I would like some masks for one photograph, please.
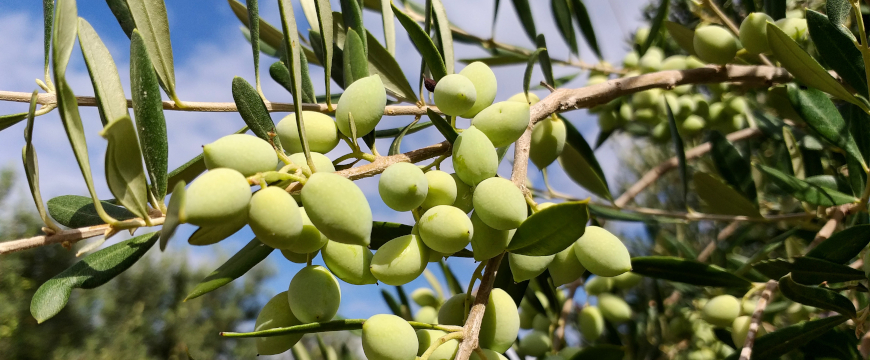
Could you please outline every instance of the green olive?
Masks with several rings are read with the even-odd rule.
[[[564,147],[567,135],[566,127],[562,120],[557,117],[551,117],[535,124],[532,133],[529,155],[530,160],[540,169],[545,168],[557,159]]]
[[[420,236],[427,247],[440,253],[448,254],[452,254],[466,247],[471,240],[474,232],[473,225],[468,216],[461,210],[455,207],[446,205],[440,205],[427,210],[420,218],[417,225]]]
[[[416,208],[421,205],[427,196],[429,187],[427,178],[421,169],[412,163],[400,162],[391,165],[384,170],[379,179],[378,188],[381,198],[387,206],[396,211],[409,211]]]
[[[739,30],[739,37],[743,46],[749,53],[756,54],[766,54],[770,53],[770,48],[767,35],[767,22],[774,22],[770,16],[762,12],[753,12],[746,17],[741,24]]]
[[[179,220],[183,222],[201,226],[209,226],[227,223],[238,217],[246,217],[248,213],[248,207],[252,194],[246,178],[238,171],[227,168],[218,168],[207,172],[195,179],[187,189],[184,203],[179,215]]]
[[[271,298],[260,311],[256,320],[254,331],[261,331],[275,328],[292,326],[302,324],[294,315],[289,307],[287,291],[278,294]],[[267,337],[260,337],[256,338],[257,353],[260,355],[273,355],[282,353],[288,350],[300,340],[304,334],[290,334],[286,335]]]
[[[319,172],[314,174],[308,179],[301,192],[301,198],[311,222],[330,240],[351,244],[366,246],[370,243],[372,223],[372,213],[364,194],[351,180],[336,174]]]
[[[487,348],[501,353],[507,351],[514,342],[517,337],[519,329],[519,315],[517,307],[512,297],[506,292],[499,288],[494,288],[490,293],[489,299],[483,317],[479,334],[479,343],[482,348]]]
[[[556,254],[553,260],[548,267],[551,276],[556,287],[573,282],[582,276],[585,271],[585,269],[579,261],[574,253],[573,246],[570,246]]]
[[[492,143],[488,137],[474,126],[472,126],[463,131],[457,138],[453,145],[452,156],[453,167],[456,173],[464,183],[473,186],[488,178],[495,176],[498,168],[498,156]]]
[[[473,107],[460,116],[466,118],[472,118],[484,109],[492,104],[496,96],[497,88],[497,80],[495,75],[488,65],[478,61],[469,64],[458,73],[468,78],[473,84],[476,91],[476,99]]]
[[[367,247],[356,245],[346,244],[334,241],[328,241],[326,245],[322,248],[324,262],[328,269],[334,273],[338,278],[350,284],[357,285],[373,284],[378,281],[371,272],[370,267],[372,262],[373,254]]]
[[[638,285],[643,279],[643,277],[632,272],[627,272],[620,275],[613,277],[613,285],[620,289],[626,290]]]
[[[517,228],[528,216],[527,204],[521,191],[509,180],[497,177],[493,177],[480,182],[474,191],[473,198],[474,207],[475,211],[483,222],[495,229],[502,230],[508,230]]]
[[[398,316],[386,314],[379,314],[371,317],[363,323],[361,340],[364,353],[368,360],[409,360],[415,358],[418,352],[418,343],[416,334],[413,328],[408,322]]]
[[[575,242],[574,247],[575,253],[583,266],[592,273],[596,275],[609,277],[616,276],[631,270],[631,263],[630,256],[626,247],[620,240],[605,229],[595,226],[587,226],[583,236]]]
[[[456,174],[450,174],[453,179],[456,186],[456,199],[451,206],[457,207],[467,214],[472,211],[473,207],[473,188],[467,184]]]
[[[474,259],[477,261],[482,261],[490,259],[500,254],[505,251],[515,231],[516,230],[498,230],[491,227],[482,221],[479,217],[476,212],[472,212],[471,218],[471,222],[473,229],[473,235],[471,241]]]
[[[533,330],[520,339],[519,346],[519,350],[524,354],[531,356],[540,358],[551,349],[552,343],[548,334],[538,330]]]
[[[250,176],[259,172],[272,171],[278,158],[276,152],[269,143],[255,136],[244,134],[232,134],[221,138],[214,142],[203,146],[203,158],[207,169],[227,168],[235,170],[246,176]]]
[[[411,293],[411,297],[413,301],[422,307],[440,307],[440,302],[432,290],[428,288],[418,288]]]
[[[528,96],[528,101],[526,98],[525,93],[518,93],[510,97],[507,101],[510,101],[526,103],[530,105],[534,105],[540,101],[540,98],[535,94],[529,91]]]
[[[731,61],[735,56],[739,48],[737,40],[730,32],[721,26],[714,25],[700,26],[695,31],[693,41],[694,49],[698,57],[702,60],[706,62],[723,65]]]
[[[530,106],[522,102],[508,101],[504,101],[493,104],[479,112],[472,120],[471,124],[486,135],[490,140],[493,146],[497,148],[510,145],[522,136],[529,124],[530,120]]]
[[[428,185],[428,191],[425,199],[420,206],[422,209],[427,210],[435,206],[442,205],[453,205],[456,200],[457,194],[457,183],[451,175],[443,171],[437,170],[432,170],[425,173],[425,177]]]
[[[434,93],[434,98],[435,104],[442,113],[452,116],[459,116],[471,110],[477,99],[477,95],[475,87],[471,80],[463,75],[459,74],[451,74],[441,78],[436,85]]]
[[[684,70],[687,68],[686,61],[686,56],[680,55],[673,55],[665,58],[661,65],[660,70]]]
[[[287,293],[290,307],[296,317],[304,323],[330,321],[337,313],[341,299],[341,294],[338,282],[332,274],[325,267],[317,265],[309,265],[298,272],[291,281]]]
[[[709,323],[718,327],[727,327],[731,325],[734,320],[740,315],[740,302],[734,296],[728,295],[720,295],[709,300],[704,306],[702,312],[702,318]]]
[[[296,253],[289,250],[280,250],[283,257],[289,261],[300,264],[306,264],[309,257],[313,259],[320,252],[319,250],[309,254],[301,253]]]
[[[353,137],[349,117],[353,117],[357,137],[362,137],[373,130],[383,116],[386,104],[386,92],[379,75],[375,74],[365,78],[359,79],[346,88],[338,102],[335,114],[337,127],[341,133],[348,137]]]
[[[437,318],[438,312],[434,307],[430,306],[423,306],[415,313],[413,317],[414,321],[425,323],[433,324],[437,324]]]
[[[316,244],[301,244],[297,243],[301,238],[303,227],[303,220],[298,206],[292,196],[283,189],[278,187],[267,187],[258,191],[252,196],[248,212],[248,221],[251,229],[260,241],[271,247],[279,249],[292,249],[299,253],[307,253],[317,250],[323,245],[319,231],[311,225],[309,230],[313,230],[316,234]]]
[[[629,321],[633,315],[630,307],[623,299],[608,293],[603,293],[598,295],[598,307],[603,317],[609,321],[618,324]]]
[[[317,172],[326,172],[330,173],[335,172],[334,166],[331,160],[323,154],[315,152],[310,152],[311,157]],[[295,153],[289,156],[289,158],[293,163],[302,167],[310,171],[304,153]]]
[[[416,331],[416,335],[418,340],[418,348],[417,355],[419,356],[423,355],[430,346],[448,333],[438,330],[421,329]],[[435,360],[452,360],[458,351],[459,343],[455,338],[439,345],[435,351],[431,353],[428,359]]]
[[[598,307],[594,306],[584,306],[578,314],[578,320],[580,331],[584,338],[589,341],[595,341],[602,335],[604,328],[604,319]]]
[[[526,256],[513,253],[508,254],[509,265],[515,282],[520,282],[534,278],[543,273],[554,259],[555,255],[543,256]]]
[[[639,58],[638,53],[634,51],[629,51],[624,57],[622,61],[625,68],[634,68],[638,67],[639,62]]]
[[[405,235],[389,241],[380,247],[374,255],[372,259],[370,268],[372,273],[376,279],[387,284],[396,286],[403,285],[415,279],[423,273],[429,260],[429,250],[418,236],[414,235]]]
[[[334,149],[339,143],[338,129],[335,121],[327,115],[313,111],[302,111],[302,116],[305,127],[306,140],[309,146],[309,151],[324,154]],[[303,152],[302,146],[298,131],[296,117],[295,113],[291,113],[286,116],[275,126],[282,145],[287,153],[299,153]]]
[[[595,277],[588,278],[584,285],[584,289],[587,294],[592,296],[597,295],[611,291],[613,284],[613,279],[609,277],[595,276]]]

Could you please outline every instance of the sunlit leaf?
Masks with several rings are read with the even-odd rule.
[[[340,0],[342,18],[346,29],[352,29],[357,32],[362,42],[364,51],[367,48],[367,38],[365,35],[366,31],[363,22],[362,10],[358,1],[359,0]]]
[[[106,223],[100,216],[97,211],[91,198],[82,196],[72,195],[65,195],[50,199],[47,203],[47,209],[52,218],[62,225],[71,228],[79,228],[105,224]],[[129,210],[106,201],[101,201],[101,208],[112,217],[119,220],[124,220],[136,218]]]
[[[284,34],[283,41],[286,63],[289,71],[293,97],[293,103],[298,106],[302,104],[302,66],[300,57],[301,55],[299,39],[292,1],[290,0],[279,0],[279,9],[281,16],[282,29]],[[317,171],[311,158],[310,151],[305,130],[305,126],[302,117],[303,111],[296,111],[295,114],[298,132],[301,142],[302,151],[305,155],[309,168],[313,171]],[[265,125],[265,120],[268,116],[268,112],[265,113],[266,117],[260,114],[261,110],[265,110],[265,105],[261,101],[259,106],[256,107],[258,121]],[[275,148],[279,151],[283,151],[280,142],[276,136],[273,140]],[[268,125],[271,125],[272,134],[277,134],[274,130],[274,124],[269,117]],[[238,103],[240,99],[244,102],[241,92],[239,98],[235,101]],[[257,132],[249,122],[249,126],[256,134]],[[235,87],[236,80],[234,80],[234,91]]]
[[[586,41],[587,44],[593,51],[599,59],[603,59],[602,53],[599,47],[598,43],[591,20],[583,0],[571,0],[572,8],[574,12],[574,18],[578,23],[581,33]]]
[[[31,96],[30,106],[27,115],[27,124],[24,132],[25,144],[22,150],[22,156],[25,170],[25,174],[28,182],[29,189],[38,213],[46,226],[52,230],[59,231],[60,227],[49,217],[42,199],[40,188],[38,159],[35,149],[32,143],[32,137],[34,125],[35,112],[37,104],[38,92],[36,89]]]
[[[545,48],[537,48],[529,57],[526,66],[524,74],[523,84],[523,88],[526,100],[529,100],[529,91],[532,73],[536,62],[540,54],[548,50]]]
[[[447,16],[446,10],[442,1],[440,0],[431,0],[434,17],[434,23],[440,52],[442,56],[447,74],[451,74],[455,73],[454,69],[455,63],[453,40],[453,36]]]
[[[78,20],[76,0],[58,0],[55,9],[54,22],[52,40],[52,67],[54,74],[55,82],[59,82],[63,78],[74,46],[77,33]]]
[[[571,10],[567,0],[551,0],[551,9],[555,24],[560,34],[567,44],[572,54],[577,55],[579,54],[578,47],[571,16]],[[539,43],[537,47],[542,47]]]
[[[700,286],[723,287],[736,287],[745,288],[751,286],[750,282],[719,267],[677,257],[657,256],[646,256],[631,258],[632,272],[643,276]]]
[[[761,217],[761,215],[753,203],[746,198],[739,192],[711,175],[701,171],[695,171],[693,175],[693,182],[695,190],[698,196],[707,209],[711,212],[717,214],[754,217]]]
[[[854,36],[845,27],[834,24],[827,16],[807,8],[806,18],[809,34],[818,50],[819,54],[826,64],[832,68],[847,83],[861,95],[867,96],[868,92],[864,61],[860,51],[854,44]]]
[[[232,84],[232,94],[240,115],[247,125],[255,135],[268,142],[276,149],[283,151],[274,123],[265,105],[253,87],[247,81],[240,77],[234,77]],[[301,111],[296,112],[301,114]]]
[[[44,71],[45,79],[49,80],[51,75],[50,72],[50,62],[52,38],[52,29],[54,21],[54,14],[55,0],[43,0],[43,24],[44,32],[43,30],[44,42]],[[112,7],[112,2],[118,2],[121,0],[108,0],[109,6]],[[0,130],[4,129],[1,122],[0,124]],[[124,2],[124,6],[126,7],[126,2]]]
[[[789,99],[795,109],[812,129],[823,138],[844,150],[847,154],[866,166],[866,162],[851,133],[849,127],[834,104],[824,92],[811,88],[802,91],[794,84],[788,86],[788,93]]]
[[[394,57],[396,53],[396,34],[394,22],[395,18],[391,8],[391,2],[387,1],[379,1],[381,6],[381,13],[383,21],[384,35],[387,52]]]
[[[148,222],[148,192],[145,171],[142,165],[142,155],[140,149],[135,127],[132,120],[126,115],[109,123],[100,133],[108,142],[105,159],[106,180],[110,190],[118,202],[137,216],[144,219]]]
[[[798,303],[811,306],[822,309],[835,311],[853,318],[857,317],[855,307],[850,300],[834,291],[820,287],[802,285],[795,282],[790,274],[779,280],[779,286],[780,290],[785,297]]]
[[[393,138],[397,136],[404,131],[405,127],[398,127],[389,129],[375,130],[375,138]],[[410,128],[404,135],[412,134],[425,129],[435,124],[430,121],[425,121],[423,122],[419,122]]]
[[[825,3],[827,17],[830,18],[831,23],[838,26],[844,24],[851,14],[852,8],[850,1],[846,0],[827,0]]]
[[[814,205],[823,206],[832,206],[850,203],[857,201],[855,197],[840,192],[832,189],[828,189],[796,178],[774,168],[756,163],[756,167],[767,175],[776,184],[784,191],[798,199]]]
[[[194,288],[183,301],[187,301],[198,297],[215,290],[229,283],[239,277],[243,275],[266,258],[274,249],[261,243],[258,239],[254,238],[244,247],[240,250],[217,269],[211,273],[198,284]]]
[[[183,181],[179,181],[174,188],[167,209],[163,226],[160,233],[160,247],[161,251],[165,250],[166,246],[173,236],[177,227],[182,223],[181,214],[185,206],[186,198],[186,183]]]
[[[587,202],[566,202],[555,205],[535,213],[525,220],[516,231],[508,247],[509,252],[523,255],[534,256],[544,256],[556,254],[571,245],[582,236],[585,230],[588,217]]]
[[[158,79],[153,69],[146,45],[138,30],[134,30],[131,40],[131,61],[130,72],[132,99],[134,113],[143,155],[151,186],[152,193],[161,204],[167,192],[168,166],[168,138],[162,102],[159,90]]]
[[[694,34],[694,30],[688,28],[678,23],[669,21],[665,21],[664,24],[669,34],[680,47],[691,55],[695,55],[693,42]]]
[[[600,197],[609,200],[613,200],[604,174],[591,148],[576,128],[567,120],[567,119],[561,118],[566,127],[566,145],[558,159],[560,164],[568,176],[576,183],[592,193]]]
[[[846,263],[858,255],[866,246],[870,241],[870,225],[865,224],[854,226],[833,234],[831,237],[825,240],[805,255],[808,257],[812,257],[821,259],[840,264]]]
[[[145,47],[156,72],[165,91],[176,103],[180,103],[176,93],[176,89],[173,58],[168,20],[164,0],[127,0],[131,13],[144,42]]]
[[[113,121],[129,115],[127,100],[124,91],[115,63],[109,51],[91,25],[83,19],[79,18],[78,30],[79,34],[79,40],[86,64],[93,84],[95,96],[98,102],[98,109],[104,126]]]
[[[350,86],[355,81],[369,76],[368,67],[368,63],[366,57],[364,45],[357,32],[353,29],[349,29],[346,34],[343,52],[343,61],[344,87]]]
[[[411,39],[418,51],[422,56],[427,65],[430,70],[435,81],[440,80],[443,76],[447,75],[446,67],[440,53],[432,40],[420,26],[420,25],[399,9],[393,3],[392,10],[396,17],[408,33]]]
[[[556,81],[553,75],[552,64],[547,50],[539,52],[538,57],[539,62],[543,75],[544,73],[545,82],[551,86],[556,87],[555,83]],[[536,47],[547,49],[546,40],[543,34],[539,34],[536,39]],[[553,0],[556,1],[566,1],[564,0]]]
[[[534,42],[537,34],[529,0],[512,0],[514,7],[515,11],[519,17],[524,30],[527,36]]]

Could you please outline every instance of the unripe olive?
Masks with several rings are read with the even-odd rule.
[[[437,324],[437,318],[438,312],[434,307],[430,306],[423,306],[415,313],[413,317],[414,321],[420,322],[424,323]]]
[[[656,125],[662,123],[660,114],[655,110],[651,108],[643,108],[637,110],[634,115],[635,121],[649,125]]]
[[[280,250],[285,259],[294,263],[303,264],[307,263],[309,257],[313,258],[317,256],[320,251],[319,250],[309,254],[303,253],[296,253],[292,251],[288,250]]]
[[[409,211],[416,208],[421,205],[426,198],[429,189],[428,182],[425,175],[419,167],[411,163],[401,162],[389,166],[381,175],[379,180],[378,187],[379,193],[384,203],[392,209],[398,211]]]
[[[361,340],[364,353],[367,359],[372,360],[405,360],[414,359],[418,352],[418,345],[417,336],[413,328],[403,319],[395,315],[383,314],[379,314],[371,317],[363,323]]]
[[[341,299],[341,294],[338,282],[326,267],[315,265],[310,265],[299,271],[292,279],[287,293],[290,307],[296,317],[304,323],[329,321],[337,314]]]
[[[604,328],[604,319],[598,307],[594,306],[584,306],[578,314],[578,320],[580,331],[584,338],[590,341],[595,341],[602,335]]]
[[[423,242],[430,248],[440,253],[448,254],[452,254],[464,248],[472,240],[474,229],[471,221],[463,211],[455,207],[446,205],[440,205],[427,210],[420,218],[418,222],[417,227]]]
[[[261,172],[274,170],[274,165],[277,161],[277,154],[269,143],[255,136],[244,134],[231,134],[223,137],[212,143],[203,146],[203,156],[207,169],[227,168],[235,170],[245,176],[249,176]]]
[[[631,104],[627,102],[623,102],[620,106],[616,114],[618,119],[620,123],[624,123],[632,120],[633,109]]]
[[[519,350],[524,354],[535,357],[541,357],[552,348],[552,343],[548,334],[537,330],[532,330],[519,340]]]
[[[298,244],[303,227],[303,220],[298,206],[290,194],[280,187],[267,187],[256,192],[251,199],[248,212],[248,221],[251,229],[260,241],[271,247],[279,249],[292,249],[299,253],[307,253],[317,250],[323,245],[319,231],[312,229],[315,233],[314,244]]]
[[[735,318],[731,325],[732,327],[731,333],[734,344],[739,347],[742,347],[745,342],[746,337],[751,323],[751,316],[740,316]],[[764,327],[759,325],[755,339],[766,334]]]
[[[690,115],[681,123],[679,128],[681,136],[685,137],[689,137],[693,136],[702,130],[703,130],[706,125],[706,121],[699,116],[695,115]]]
[[[613,277],[613,285],[618,288],[623,290],[631,288],[638,285],[643,279],[643,277],[631,272],[627,272],[620,275]]]
[[[709,323],[715,326],[724,328],[729,326],[740,314],[740,302],[734,296],[728,295],[720,295],[709,300],[704,306],[702,312],[702,318]]]
[[[533,328],[534,320],[537,316],[537,315],[534,311],[528,310],[523,309],[523,310],[519,312],[520,322],[520,329],[529,329]]]
[[[755,309],[758,299],[756,298],[752,298],[748,299],[744,298],[741,298],[741,315],[748,315],[746,316],[752,315]]]
[[[803,41],[807,39],[807,30],[808,28],[806,19],[790,18],[782,18],[775,22],[776,26],[783,30],[783,32],[796,41]]]
[[[331,240],[351,244],[369,246],[372,224],[372,213],[364,194],[351,180],[336,174],[319,172],[314,174],[308,179],[301,192],[302,201],[312,223],[325,235]]]
[[[586,86],[591,86],[603,83],[609,80],[607,76],[603,75],[593,75],[589,77],[587,81]]]
[[[495,229],[502,230],[508,230],[517,228],[527,217],[527,209],[525,198],[520,190],[509,180],[503,178],[493,177],[483,181],[475,188],[473,196],[473,200],[475,211],[483,222]]]
[[[453,205],[456,200],[457,192],[457,186],[456,182],[451,175],[443,171],[437,170],[430,170],[424,174],[428,185],[428,190],[425,200],[420,205],[424,210],[439,205]]]
[[[686,356],[686,360],[715,360],[716,356],[715,352],[708,348],[703,348],[689,352]]]
[[[432,344],[438,341],[438,339],[446,335],[446,332],[439,330],[419,329],[416,333],[418,341],[418,350],[417,355],[422,356]],[[458,351],[459,343],[455,338],[446,342],[438,346],[436,350],[430,354],[429,359],[436,360],[452,360]]]
[[[694,33],[693,44],[695,52],[700,59],[706,62],[723,65],[727,63],[733,59],[739,49],[738,42],[730,32],[721,26],[713,25],[708,25],[697,28]]]
[[[294,316],[289,306],[287,291],[278,294],[271,298],[260,311],[256,320],[254,331],[259,331],[282,327],[286,327],[303,324]],[[288,350],[300,340],[304,334],[290,334],[286,335],[267,337],[260,337],[256,338],[257,352],[260,355],[273,355],[282,353]]]
[[[687,65],[686,64],[686,56],[680,55],[674,55],[666,58],[661,64],[661,70],[685,70]]]
[[[485,359],[481,358],[476,351],[472,352],[469,358],[471,360],[509,360],[505,356],[500,353],[493,351],[493,350],[481,348],[481,352],[483,352]]]
[[[588,278],[584,285],[584,289],[587,294],[592,296],[597,295],[608,292],[612,289],[613,285],[613,279],[609,277],[596,276],[594,277]]]
[[[650,47],[645,54],[641,57],[639,61],[639,65],[642,70],[646,72],[652,72],[659,71],[662,63],[664,59],[664,53],[660,48],[656,47]]]
[[[346,244],[334,241],[328,241],[322,250],[324,263],[338,278],[350,284],[357,285],[373,284],[378,281],[371,272],[370,267],[372,262],[373,254],[367,247],[356,245]]]
[[[533,319],[532,328],[536,330],[544,332],[548,332],[551,324],[551,322],[546,315],[542,314],[536,314]]]
[[[528,101],[526,98],[525,93],[520,92],[514,95],[509,98],[506,101],[520,102],[529,104],[530,106],[535,104],[539,102],[540,98],[534,93],[530,92],[528,94]]]
[[[334,166],[331,160],[323,154],[315,152],[310,152],[311,157],[317,172],[325,172],[330,173],[335,172]],[[289,158],[293,163],[307,169],[308,168],[307,161],[305,157],[304,153],[295,153],[289,156]]]
[[[481,328],[479,334],[479,343],[480,347],[490,349],[500,353],[508,350],[517,338],[519,327],[519,315],[517,307],[511,296],[506,292],[499,288],[493,288],[490,293],[488,301],[481,324]]]
[[[774,22],[770,16],[762,12],[755,12],[749,14],[742,22],[739,29],[739,38],[743,46],[749,53],[756,54],[765,54],[770,53],[770,48],[767,35],[767,22]]]
[[[473,207],[473,188],[467,184],[456,174],[450,174],[454,181],[457,189],[456,195],[456,199],[453,203],[452,206],[459,208],[467,214],[472,211]]]
[[[451,74],[443,77],[439,80],[435,88],[434,97],[435,104],[442,113],[452,116],[459,116],[471,110],[475,104],[477,97],[475,86],[470,79],[460,74]]]
[[[414,235],[405,235],[389,241],[380,247],[375,253],[370,266],[371,272],[378,280],[387,284],[397,286],[405,284],[417,278],[424,271],[429,259],[429,250],[418,236]]]
[[[668,123],[661,122],[655,125],[650,132],[652,139],[656,141],[661,143],[670,140],[670,128]]]
[[[581,349],[577,347],[568,346],[563,348],[563,349],[559,351],[559,355],[564,359],[568,359],[569,360],[573,358],[577,353],[581,351]]]
[[[181,222],[202,226],[218,225],[233,221],[234,218],[247,216],[251,193],[250,186],[244,176],[237,171],[227,168],[219,168],[207,172],[195,179],[188,188],[186,192],[185,202],[178,217]]]
[[[503,101],[491,105],[480,112],[472,119],[471,125],[485,134],[490,140],[494,147],[501,147],[509,145],[519,139],[528,126],[530,121],[530,107],[526,103],[511,101]]]
[[[529,156],[530,160],[540,169],[545,168],[557,159],[564,147],[566,139],[566,127],[562,120],[557,117],[551,117],[536,124],[533,128]]]
[[[745,114],[749,110],[749,106],[746,100],[743,96],[733,96],[726,100],[725,103],[726,106],[724,110],[730,115],[736,115]]]
[[[621,298],[609,293],[603,293],[598,295],[598,307],[603,317],[608,320],[616,324],[622,323],[630,320],[632,316],[632,312],[630,306]]]
[[[693,55],[691,55],[686,58],[686,65],[687,69],[694,69],[702,67],[704,67],[706,64],[697,57]]]
[[[466,118],[472,118],[484,109],[492,104],[496,96],[497,90],[497,80],[495,75],[488,65],[478,61],[479,62],[473,62],[465,67],[458,73],[469,79],[473,84],[476,91],[476,99],[473,106],[460,116]]]
[[[455,325],[460,326],[464,325],[465,307],[466,301],[469,305],[473,302],[473,298],[464,293],[460,293],[453,296],[442,304],[438,313],[438,323],[444,325]]]
[[[646,41],[650,33],[650,28],[646,26],[642,26],[637,29],[634,36],[634,44],[640,46],[642,46]]]
[[[721,102],[717,102],[710,104],[709,111],[709,118],[711,123],[721,122],[726,116],[725,108],[725,104]]]
[[[302,116],[305,127],[306,140],[309,146],[309,151],[325,154],[335,148],[339,144],[338,130],[335,121],[330,117],[322,113],[311,111],[302,111]],[[286,116],[276,125],[276,129],[281,141],[281,143],[287,153],[299,153],[303,152],[302,146],[298,131],[296,116],[294,112]]]
[[[622,61],[625,68],[634,68],[638,66],[639,62],[639,58],[638,53],[634,51],[629,51],[624,57]]]
[[[661,89],[651,89],[639,92],[632,95],[632,106],[637,109],[649,108],[653,108],[657,106],[663,94]]]
[[[432,307],[436,307],[440,306],[440,302],[432,290],[428,288],[418,288],[411,293],[411,297],[413,301],[422,307],[426,307],[427,306]]]
[[[543,273],[555,257],[555,255],[543,256],[531,256],[521,255],[513,253],[508,254],[510,268],[515,282],[520,282],[534,278]]]
[[[583,236],[575,242],[574,247],[575,253],[583,266],[592,273],[596,275],[609,277],[616,276],[631,270],[631,263],[630,256],[626,247],[618,238],[606,230],[596,226],[587,226]]]
[[[606,132],[614,130],[620,126],[620,120],[613,111],[604,111],[599,114],[598,121],[599,126],[601,131]],[[540,125],[540,123],[535,126]]]
[[[515,231],[516,230],[497,230],[485,224],[479,217],[476,212],[472,213],[470,221],[474,230],[471,241],[474,259],[477,261],[482,261],[490,259],[500,254],[505,251]]]
[[[341,133],[348,137],[353,137],[349,120],[351,115],[354,121],[357,137],[361,137],[374,130],[383,115],[386,104],[386,92],[379,75],[375,74],[368,77],[357,80],[345,89],[338,102],[335,114],[337,127]]]
[[[578,279],[585,271],[585,269],[579,261],[573,251],[573,246],[570,246],[556,254],[553,260],[548,267],[551,276],[556,287],[561,285],[570,283]]]
[[[492,143],[488,137],[474,126],[471,126],[463,131],[457,138],[453,145],[452,156],[453,167],[456,173],[463,182],[472,186],[476,185],[482,181],[496,175],[498,164],[498,156]]]
[[[697,102],[692,96],[686,95],[682,95],[677,100],[677,105],[676,109],[673,109],[676,117],[684,119],[690,115],[695,114],[697,107]]]

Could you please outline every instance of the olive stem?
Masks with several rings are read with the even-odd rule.
[[[779,284],[776,280],[769,280],[766,285],[751,317],[751,321],[749,327],[740,355],[739,360],[749,360],[751,356],[755,339],[761,322],[761,317],[771,298],[773,292]]]
[[[439,338],[434,342],[430,346],[420,357],[420,360],[428,360],[432,353],[437,350],[437,348],[451,340],[458,339],[462,339],[464,335],[463,332],[454,332],[445,335]]]
[[[360,330],[367,319],[344,319],[318,323],[311,323],[298,325],[287,327],[281,327],[258,331],[250,332],[220,332],[219,335],[225,337],[241,338],[278,336],[292,334],[300,334],[350,330]],[[440,325],[411,321],[407,322],[414,328],[419,329],[424,329],[439,330],[452,333],[461,333],[461,327],[456,326]]]
[[[145,220],[138,218],[117,222],[114,227],[108,224],[104,224],[81,228],[58,231],[50,235],[45,235],[22,239],[4,242],[0,243],[0,255],[42,246],[61,243],[72,244],[81,240],[106,234],[113,229],[119,230],[130,229],[146,226]],[[150,221],[153,226],[162,225],[165,219],[163,216],[158,218],[151,218]]]
[[[467,287],[467,290],[465,294],[466,299],[464,302],[464,313],[463,322],[466,320],[469,312],[469,302],[473,287],[476,281],[482,276],[483,272],[486,262],[482,261],[474,271]]]
[[[435,160],[431,163],[425,166],[421,166],[421,170],[425,172],[429,170],[434,166],[436,169],[440,170],[440,165],[444,160],[450,156],[451,156],[451,153],[445,153],[440,156]]]
[[[482,280],[467,320],[463,328],[464,337],[456,356],[454,360],[467,360],[473,350],[479,346],[479,341],[478,337],[481,328],[481,324],[493,285],[496,273],[506,253],[502,253],[489,260],[488,260]]]

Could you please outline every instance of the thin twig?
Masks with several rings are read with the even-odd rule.
[[[706,262],[706,261],[716,248],[718,243],[725,240],[733,234],[741,223],[736,221],[731,223],[720,231],[716,238],[709,243],[707,245],[697,257],[696,260],[699,262]],[[804,215],[803,213],[800,215]]]
[[[779,283],[775,280],[769,280],[764,289],[752,315],[749,327],[740,355],[739,360],[749,360],[751,356],[754,343],[761,322],[761,318],[763,313],[771,298],[773,292]]]
[[[463,328],[463,340],[454,359],[457,360],[467,360],[474,349],[478,347],[478,338],[485,309],[487,303],[494,283],[496,273],[505,254],[504,252],[488,261],[485,272],[467,320]]]
[[[553,338],[553,347],[554,351],[559,351],[564,343],[565,329],[567,325],[567,319],[571,312],[574,306],[574,302],[573,299],[576,293],[576,291],[583,283],[582,277],[567,285],[568,293],[562,307],[558,321],[556,330],[554,331]]]
[[[838,226],[842,221],[844,217],[856,208],[855,204],[845,204],[832,208],[829,218],[823,227],[816,235],[811,243],[807,246],[806,251],[810,251],[831,236]]]
[[[45,235],[12,241],[0,242],[0,255],[52,244],[64,243],[70,245],[84,239],[107,234],[111,229],[110,225],[106,224],[92,226],[74,229],[63,230],[50,235]],[[165,218],[150,218],[152,225],[162,225]]]

